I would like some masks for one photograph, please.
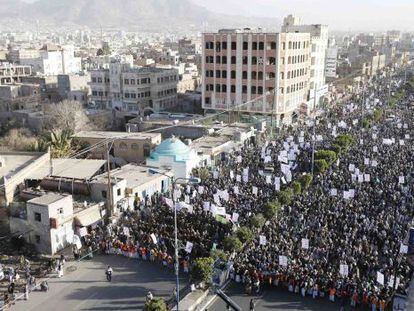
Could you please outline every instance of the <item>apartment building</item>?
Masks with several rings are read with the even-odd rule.
[[[29,66],[24,66],[7,63],[0,63],[0,85],[4,84],[17,83],[21,82],[21,77],[24,77],[29,76],[32,74],[31,67]]]
[[[202,96],[202,105],[203,109],[220,110],[235,110],[247,113],[270,114],[275,115],[277,121],[289,122],[298,110],[301,104],[306,103],[309,88],[310,64],[310,33],[266,33],[259,29],[230,29],[221,30],[217,33],[204,33],[203,39],[202,80],[203,85]]]
[[[152,67],[134,67],[129,63],[125,63],[114,61],[109,64],[109,69],[97,69],[91,71],[91,82],[90,84],[92,93],[91,100],[108,108],[126,111],[137,112],[143,113],[145,110],[150,109],[157,112],[169,109],[177,105],[177,84],[179,80],[177,70]]]
[[[311,38],[311,53],[310,84],[308,100],[309,100],[308,104],[309,106],[314,104],[314,97],[316,92],[317,102],[319,102],[320,98],[326,94],[328,90],[327,86],[325,83],[325,68],[326,50],[328,46],[328,26],[319,24],[307,25],[302,24],[301,19],[292,15],[289,15],[283,19],[282,32],[297,33],[309,33]]]

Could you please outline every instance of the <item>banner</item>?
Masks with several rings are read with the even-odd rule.
[[[305,249],[309,249],[309,239],[304,238],[301,240],[302,248]]]
[[[187,241],[186,244],[185,250],[187,253],[191,253],[193,247],[193,243]]]
[[[266,245],[267,241],[266,237],[262,235],[260,235],[259,238],[259,244],[262,245]]]

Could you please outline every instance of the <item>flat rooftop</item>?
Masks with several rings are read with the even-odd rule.
[[[79,138],[84,138],[103,139],[101,140],[108,139],[143,139],[150,139],[155,138],[161,135],[160,133],[142,133],[138,132],[130,133],[126,132],[106,131],[82,131],[77,133],[72,137]]]
[[[161,177],[166,178],[163,174],[167,174],[167,176],[170,171],[148,166],[142,166],[131,163],[115,170],[111,170],[111,179],[118,179],[127,180],[127,188],[133,188],[144,184],[148,182]],[[96,181],[97,182],[107,181],[107,175],[106,173],[96,177],[92,182]],[[150,172],[150,170],[158,172],[162,174],[155,174]]]
[[[28,203],[30,203],[38,205],[44,205],[46,206],[56,202],[67,197],[68,195],[58,193],[50,192],[52,193],[48,193],[39,197],[34,198],[28,201]]]
[[[46,154],[47,153],[27,152],[0,152],[0,158],[4,159],[4,165],[0,165],[0,178],[6,176],[10,177],[17,173],[20,170],[28,166],[35,160]]]

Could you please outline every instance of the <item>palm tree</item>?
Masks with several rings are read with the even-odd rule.
[[[72,142],[73,131],[70,129],[66,129],[62,130],[53,130],[45,135],[42,139],[51,149],[51,153],[53,158],[60,158],[64,157],[68,155],[73,151]]]

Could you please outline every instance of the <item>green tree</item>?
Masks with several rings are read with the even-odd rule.
[[[288,205],[291,203],[293,196],[293,191],[291,188],[287,188],[284,190],[279,192],[278,197],[279,200],[282,205]]]
[[[256,228],[260,228],[264,225],[266,221],[264,216],[262,216],[264,215],[260,213],[255,215],[250,219],[250,223],[252,227]]]
[[[243,243],[249,243],[253,238],[253,234],[250,228],[249,228],[245,226],[241,227],[237,230],[236,234],[239,240]]]
[[[229,252],[238,252],[242,249],[243,245],[239,238],[235,236],[229,236],[224,238],[223,243],[224,250],[228,251]]]
[[[295,195],[300,194],[302,191],[302,189],[301,185],[298,181],[294,181],[292,184],[292,188]]]
[[[329,168],[329,164],[323,159],[319,159],[321,160],[315,160],[315,171],[318,173],[323,173]]]
[[[353,138],[349,135],[345,134],[341,134],[336,137],[334,144],[336,144],[340,146],[343,151],[345,151],[349,149],[349,148],[353,143]]]
[[[281,207],[281,204],[277,201],[271,201],[273,202],[268,202],[264,204],[263,209],[263,214],[267,220],[271,219],[277,214]]]
[[[59,158],[64,157],[68,155],[73,151],[72,144],[72,139],[73,131],[69,129],[65,129],[60,131],[52,131],[48,133],[42,138],[43,142],[38,144],[46,144],[51,147],[52,158]]]
[[[165,302],[162,298],[153,298],[153,299],[146,302],[144,307],[144,311],[168,311],[167,306]]]
[[[304,175],[300,176],[299,180],[302,189],[308,189],[313,179],[311,174],[302,174]]]
[[[227,253],[220,249],[215,249],[210,251],[210,257],[214,259],[215,260],[219,259],[219,260],[223,261],[227,261],[228,257]]]
[[[320,150],[315,153],[315,159],[317,160],[324,159],[330,165],[332,165],[337,159],[337,155],[334,151],[330,150]]]
[[[200,257],[195,260],[191,270],[190,277],[191,281],[196,283],[200,282],[204,282],[206,285],[211,284],[212,280],[213,267],[214,259],[210,257]],[[240,244],[242,243],[239,240]]]
[[[382,119],[383,115],[383,110],[381,109],[376,109],[373,114],[373,118],[375,122],[379,122]]]

